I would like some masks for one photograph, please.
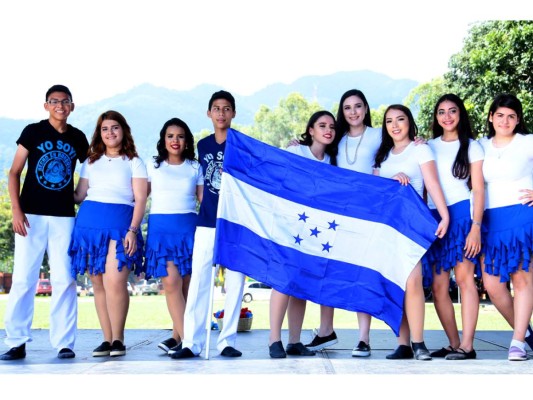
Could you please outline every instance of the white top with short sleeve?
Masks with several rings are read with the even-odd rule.
[[[154,162],[147,163],[148,180],[151,184],[151,201],[150,214],[170,214],[197,213],[196,208],[196,192],[197,186],[203,186],[204,183],[202,169],[199,163],[194,160],[185,160],[181,165],[172,165],[165,161],[161,162],[158,168]]]
[[[434,156],[430,147],[426,144],[415,145],[413,141],[399,154],[394,154],[390,151],[387,159],[381,163],[381,167],[379,170],[379,176],[387,178],[391,178],[398,173],[402,172],[408,176],[410,180],[410,183],[416,191],[421,197],[423,196],[424,182],[420,166],[426,163],[434,160]]]
[[[363,135],[356,137],[351,137],[346,134],[341,138],[338,147],[337,164],[339,167],[363,173],[372,174],[376,153],[381,143],[381,137],[382,133],[381,128],[366,127],[366,129]],[[355,154],[357,151],[357,159]]]
[[[461,201],[470,199],[470,190],[468,186],[468,178],[464,179],[460,179],[453,176],[452,169],[460,147],[460,141],[456,140],[449,142],[443,141],[441,136],[437,138],[429,140],[428,144],[431,148],[434,154],[439,180],[448,206],[455,204]],[[484,154],[483,149],[478,142],[470,139],[468,152],[469,162],[472,163],[484,160]],[[428,207],[436,210],[436,206],[429,195],[428,200]]]
[[[147,178],[147,173],[145,165],[141,158],[135,157],[130,160],[126,157],[110,158],[102,154],[102,157],[90,165],[88,158],[82,165],[79,177],[88,179],[88,188],[86,200],[105,203],[124,204],[134,206],[134,197],[132,185],[132,178]]]
[[[310,147],[306,145],[298,145],[294,146],[291,146],[285,149],[287,151],[291,153],[299,155],[312,160],[329,164],[330,162],[330,157],[328,154],[324,154],[324,159],[320,160],[314,156],[310,149]]]
[[[503,147],[499,148],[493,146],[492,139],[484,138],[480,139],[480,143],[484,149],[485,155],[483,170],[486,192],[485,207],[487,209],[512,205],[521,204],[519,198],[525,193],[518,191],[522,189],[533,189],[533,134],[528,134],[524,135],[517,133],[509,144]]]

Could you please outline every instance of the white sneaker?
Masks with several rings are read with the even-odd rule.
[[[352,357],[369,357],[371,354],[371,349],[369,345],[362,341],[361,340],[357,346],[353,348],[352,353]]]

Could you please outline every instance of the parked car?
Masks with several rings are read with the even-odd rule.
[[[130,282],[127,282],[127,290],[129,295],[131,296],[135,295],[137,291],[135,290]]]
[[[136,294],[136,290],[133,287],[130,282],[127,282],[127,286],[128,294],[131,296],[135,294]],[[86,295],[89,296],[94,296],[94,293],[93,286],[91,285],[86,287]]]
[[[247,282],[244,287],[243,296],[243,300],[246,304],[254,300],[269,300],[271,295],[272,289],[271,287],[263,283],[259,282]]]
[[[52,293],[52,287],[51,283],[49,279],[39,279],[37,284],[36,291],[36,295],[46,295],[50,296]]]
[[[151,279],[147,280],[145,279],[141,279],[135,284],[135,288],[140,295],[158,295],[160,291],[160,284],[158,280],[156,279]]]

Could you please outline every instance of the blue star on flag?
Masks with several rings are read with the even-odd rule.
[[[295,239],[295,244],[299,244],[301,243],[303,239],[299,237],[299,235],[295,236],[292,237]]]
[[[318,227],[313,228],[315,229],[310,229],[311,233],[310,237],[311,236],[319,237],[318,236],[318,234],[322,232],[318,230]]]
[[[334,219],[332,222],[328,222],[329,226],[328,230],[329,229],[337,230],[336,229],[336,227],[340,225],[336,223]]]
[[[310,218],[304,214],[306,213],[304,211],[302,214],[298,214],[299,218],[299,220],[305,221],[303,222],[305,223],[307,218]]]
[[[329,252],[329,251],[333,246],[330,245],[328,241],[326,244],[322,244],[323,248],[322,251],[325,251]]]

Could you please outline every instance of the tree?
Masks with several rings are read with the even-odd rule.
[[[383,123],[384,114],[387,107],[388,106],[382,105],[381,104],[377,110],[370,109],[371,117],[372,127],[381,127]]]
[[[533,21],[486,21],[475,25],[471,28],[465,41],[462,51],[452,56],[449,62],[449,72],[445,74],[444,79],[456,94],[472,106],[471,116],[474,132],[484,132],[488,107],[496,95],[505,92],[514,94],[522,101],[526,124],[533,116]]]
[[[433,118],[433,111],[435,104],[439,97],[451,90],[447,85],[444,78],[440,77],[432,80],[431,82],[422,84],[418,86],[409,93],[408,97],[404,101],[405,105],[409,107],[416,118],[416,122],[419,130],[419,135],[427,139],[432,138],[431,126]]]
[[[273,109],[263,105],[259,109],[255,116],[255,125],[248,130],[249,135],[274,146],[279,147],[285,147],[291,139],[299,137],[304,131],[311,114],[323,108],[316,102],[309,103],[300,93],[290,93],[286,99],[281,99],[278,106]]]
[[[14,233],[12,227],[12,219],[11,204],[7,189],[7,183],[5,179],[1,179],[0,182],[0,271],[5,272],[12,272],[13,266],[14,244]]]

